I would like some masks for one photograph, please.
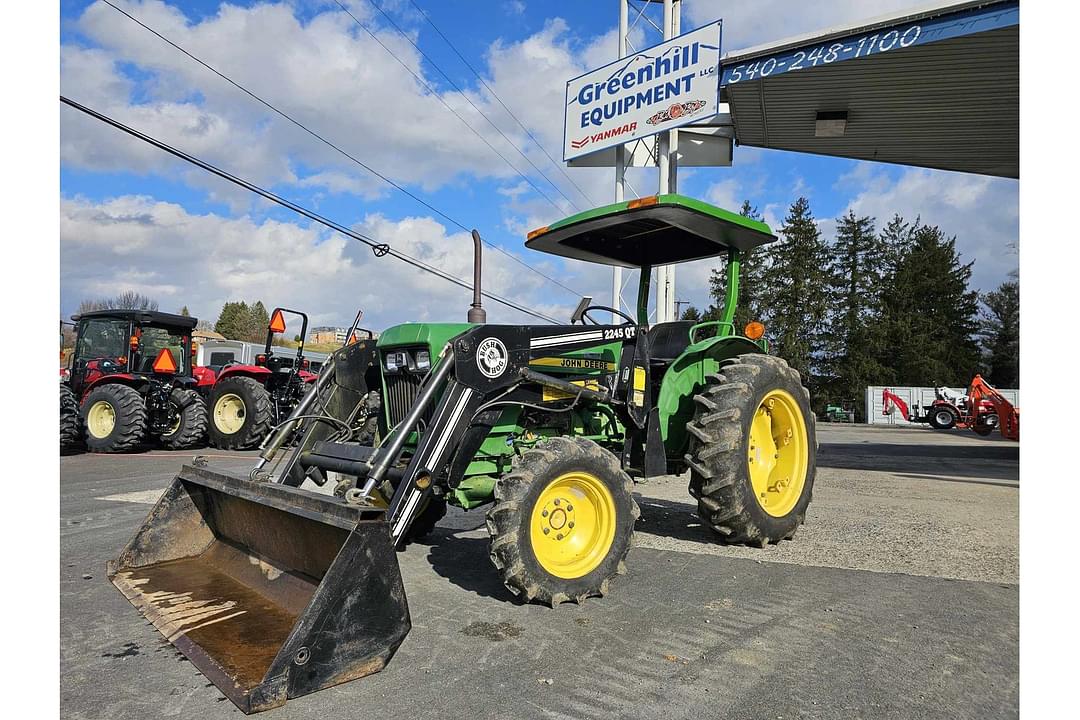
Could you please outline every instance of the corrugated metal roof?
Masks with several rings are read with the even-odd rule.
[[[731,107],[737,144],[1016,178],[1019,172],[1019,24],[1002,26],[995,29],[983,30],[975,22],[965,28],[968,34],[843,61],[726,84],[724,94]],[[1016,2],[965,3],[844,28],[729,54],[723,61],[724,70],[759,59],[788,57],[791,53],[819,47],[854,34],[883,33],[954,13],[957,17],[988,16],[987,9],[1016,7]],[[815,130],[819,112],[847,112],[846,126],[841,137],[816,137]]]

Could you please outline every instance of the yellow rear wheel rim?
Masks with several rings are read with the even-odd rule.
[[[91,435],[99,439],[107,438],[114,430],[116,421],[116,414],[112,404],[105,400],[99,400],[92,405],[87,413],[86,420],[87,428]]]
[[[784,390],[776,389],[766,394],[756,411],[749,431],[748,446],[749,450],[748,467],[752,487],[759,506],[771,516],[782,517],[791,512],[801,497],[807,475],[809,442],[805,419],[798,403],[792,395]]]
[[[530,540],[535,557],[544,570],[557,577],[567,579],[583,577],[600,565],[611,549],[615,537],[616,519],[615,501],[607,486],[595,476],[587,472],[575,471],[560,476],[546,486],[534,505],[530,520]]]
[[[234,434],[243,427],[246,415],[245,403],[241,397],[232,393],[225,393],[215,403],[213,412],[215,425],[223,434]]]

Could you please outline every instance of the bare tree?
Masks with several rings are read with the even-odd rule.
[[[78,310],[79,314],[96,310],[125,309],[156,311],[159,307],[158,301],[135,291],[127,290],[115,297],[92,300],[88,299],[81,302]]]

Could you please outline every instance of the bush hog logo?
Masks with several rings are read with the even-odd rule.
[[[678,103],[671,105],[668,109],[655,114],[646,121],[647,124],[654,125],[692,115],[701,110],[707,103],[703,100],[697,100],[684,103]]]
[[[590,135],[578,140],[571,140],[571,147],[578,150],[592,142],[597,142],[621,135],[633,133],[637,127],[637,122],[631,122],[615,128]]]
[[[508,357],[507,351],[503,343],[496,338],[487,338],[479,344],[476,354],[476,360],[479,370],[487,377],[493,379],[500,377],[507,367]]]

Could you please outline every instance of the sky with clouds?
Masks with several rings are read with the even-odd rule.
[[[233,2],[111,2],[438,210],[434,212],[287,121],[101,1],[61,2],[61,93],[463,279],[471,278],[471,241],[465,228],[475,228],[503,252],[486,251],[484,289],[546,314],[566,318],[577,301],[574,291],[610,301],[610,270],[523,250],[524,233],[582,208],[613,200],[612,170],[556,167],[562,140],[562,100],[566,80],[615,58],[615,2],[364,0],[335,1]],[[224,301],[241,299],[306,309],[315,325],[347,323],[363,307],[366,325],[379,329],[402,321],[463,321],[470,300],[468,291],[372,251],[72,110],[61,107],[61,311],[69,316],[82,300],[133,289],[157,298],[165,311],[187,306],[194,315],[214,321]],[[896,212],[937,225],[956,239],[965,261],[974,260],[974,286],[991,290],[1017,265],[1018,181],[737,147],[734,167],[680,171],[680,191],[734,209],[748,198],[776,230],[792,200],[805,194],[827,238],[847,209],[885,221]],[[685,0],[684,29],[723,17],[725,51],[908,7],[912,0],[838,0],[830,2]],[[711,261],[678,266],[677,298],[705,306]],[[524,314],[488,301],[490,322],[524,322]],[[629,179],[641,195],[654,191],[656,171],[638,170]],[[416,8],[420,7],[484,80],[480,81]]]

